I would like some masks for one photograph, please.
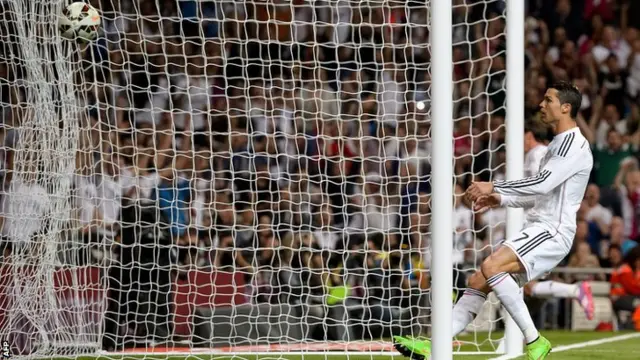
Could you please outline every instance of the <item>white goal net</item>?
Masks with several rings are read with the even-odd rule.
[[[392,351],[388,339],[393,335],[430,335],[430,279],[440,271],[454,271],[455,298],[465,286],[465,280],[504,234],[504,213],[473,214],[458,197],[471,180],[504,178],[505,21],[503,1],[453,1],[455,162],[454,269],[430,269],[430,216],[431,170],[430,122],[452,119],[430,119],[430,61],[429,37],[439,35],[429,27],[429,1],[281,0],[252,1],[91,0],[102,16],[102,36],[86,47],[63,40],[57,35],[56,17],[64,3],[58,0],[0,0],[0,81],[3,169],[0,296],[0,337],[15,354],[57,355],[99,351],[212,351],[244,353],[271,351]],[[456,345],[462,351],[494,351],[502,325],[497,306],[489,304]]]

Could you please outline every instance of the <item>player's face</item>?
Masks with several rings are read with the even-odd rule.
[[[553,89],[548,89],[545,94],[543,99],[540,105],[541,118],[543,122],[548,124],[556,121],[561,116],[564,111],[563,107],[558,98],[557,94],[557,90]]]

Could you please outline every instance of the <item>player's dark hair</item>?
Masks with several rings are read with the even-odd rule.
[[[571,107],[570,117],[574,119],[577,117],[582,101],[582,95],[578,88],[568,82],[562,81],[554,84],[549,88],[555,89],[557,92],[557,96],[561,104],[569,104]]]
[[[529,121],[525,122],[524,129],[524,134],[531,133],[537,142],[542,142],[548,139],[549,127],[545,124],[540,121],[535,120],[534,118]]]

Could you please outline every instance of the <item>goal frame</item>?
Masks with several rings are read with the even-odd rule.
[[[432,278],[432,307],[437,310],[432,312],[433,344],[433,359],[452,360],[454,352],[451,343],[453,300],[451,296],[453,289],[453,275],[451,271],[453,254],[452,243],[454,239],[452,229],[454,161],[453,148],[453,81],[452,0],[432,0],[430,12],[431,24],[430,38],[431,52],[436,55],[431,58],[431,83],[432,95],[431,99],[433,152],[432,171],[436,176],[432,176],[432,204],[437,210],[432,213],[431,229],[432,237],[438,240],[432,243],[432,270],[439,275]],[[507,8],[506,16],[507,50],[507,71],[506,87],[510,90],[506,93],[507,115],[505,124],[506,128],[507,180],[514,180],[523,177],[523,153],[522,149],[524,122],[524,26],[525,10],[524,1],[505,1]],[[505,346],[495,351],[514,356],[522,353],[522,335],[511,319],[505,314],[506,329],[504,339]],[[521,229],[523,222],[523,210],[510,208],[507,212],[506,236],[512,236]],[[490,354],[495,352],[475,352],[472,354],[483,355]],[[259,355],[257,351],[250,355]],[[269,352],[271,356],[278,352]],[[313,352],[302,352],[309,355]],[[237,356],[243,353],[232,353]]]
[[[432,358],[442,360],[452,360],[452,350],[451,344],[453,303],[451,295],[453,291],[453,275],[451,270],[453,266],[453,183],[454,179],[453,162],[453,75],[452,0],[447,0],[430,1],[431,9],[431,28],[430,35],[431,53],[435,54],[431,60],[432,134],[433,153],[432,160],[432,186],[432,208],[437,210],[432,212],[431,227],[432,238],[438,241],[431,241],[431,270],[439,275],[432,277],[432,306],[438,311],[432,311],[432,327],[438,331],[432,331]]]
[[[431,68],[432,78],[432,110],[433,164],[433,206],[439,210],[433,213],[431,229],[434,238],[439,240],[432,243],[432,268],[440,274],[432,279],[432,306],[438,310],[433,312],[433,328],[438,330],[433,332],[432,345],[432,358],[447,360],[452,359],[451,337],[452,327],[452,299],[450,295],[453,291],[451,270],[452,264],[452,245],[453,240],[451,215],[453,207],[453,184],[452,147],[453,121],[449,121],[453,113],[452,41],[451,0],[431,1],[431,34],[438,34],[430,38],[432,54],[438,54],[432,58]],[[525,7],[523,1],[506,1],[507,10],[506,17],[507,48],[506,97],[506,180],[516,180],[523,177],[524,101],[524,29]],[[505,325],[504,348],[497,350],[511,356],[516,356],[522,353],[522,334],[510,316],[505,311]],[[509,208],[507,212],[506,237],[512,236],[522,229],[523,222],[523,209]]]
[[[524,139],[525,79],[525,70],[524,56],[525,42],[524,31],[525,8],[524,1],[507,1],[506,25],[507,41],[507,48],[506,52],[507,62],[506,84],[507,89],[506,96],[506,168],[506,174],[507,180],[518,180],[524,176],[524,158],[523,143]],[[513,320],[505,311],[505,351],[507,355],[516,356],[522,354],[523,342],[523,335]],[[523,228],[524,212],[522,208],[507,208],[506,237],[513,237]]]

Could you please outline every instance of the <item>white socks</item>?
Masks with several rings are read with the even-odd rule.
[[[453,309],[453,332],[452,337],[456,336],[466,328],[468,324],[470,324],[481,310],[483,305],[486,300],[487,295],[480,291],[468,287],[464,292],[463,295],[455,305]]]
[[[487,279],[487,283],[493,290],[504,307],[511,316],[523,333],[525,340],[528,344],[536,340],[540,336],[529,313],[526,305],[522,296],[521,289],[513,278],[508,274],[503,272],[495,275]]]
[[[579,290],[578,285],[574,284],[568,284],[552,281],[542,281],[544,282],[539,282],[533,285],[531,289],[531,295],[538,297],[545,297],[568,298],[576,298]]]
[[[538,338],[539,334],[532,320],[522,296],[520,286],[506,273],[500,273],[487,280],[487,282],[495,292],[504,307],[511,316],[522,331],[525,337],[526,342],[530,343],[534,341]],[[488,295],[482,292],[468,287],[461,298],[455,305],[453,311],[453,331],[452,336],[455,337],[465,329],[475,318],[480,311]],[[574,298],[578,295],[578,285],[572,284],[568,284],[552,281],[544,281],[534,284],[531,290],[533,296],[543,297]]]

